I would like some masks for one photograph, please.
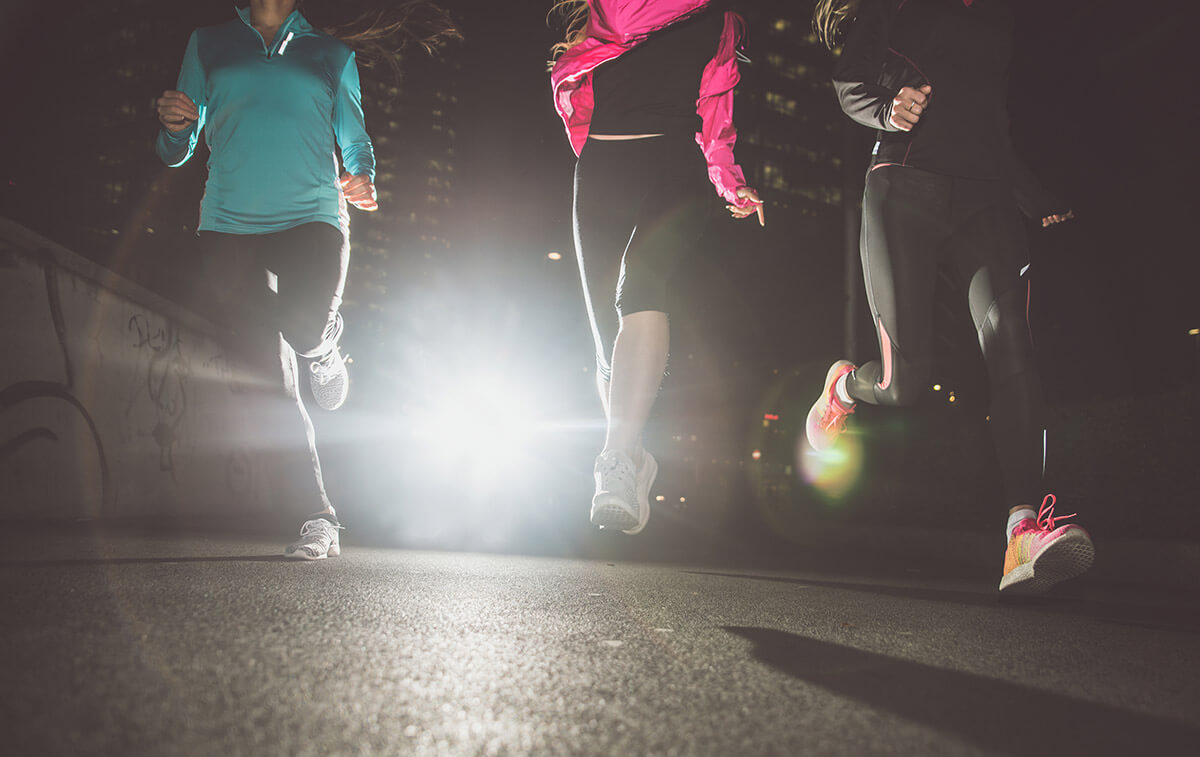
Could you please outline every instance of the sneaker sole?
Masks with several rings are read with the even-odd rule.
[[[622,503],[615,501],[603,501],[598,502],[593,501],[591,512],[591,523],[599,527],[625,531],[626,530],[639,529],[639,516],[631,511]]]
[[[285,557],[310,561],[326,559],[327,555],[325,554],[313,555],[308,554],[304,549],[298,549],[290,552],[285,551]]]
[[[1056,585],[1086,572],[1094,562],[1094,546],[1088,536],[1083,531],[1070,531],[1044,549],[1031,561],[1015,568],[1002,578],[998,590],[1011,595],[1042,595]]]
[[[298,549],[290,551],[285,550],[285,557],[312,561],[324,559],[328,557],[336,557],[340,556],[340,545],[332,545],[326,554],[313,556],[308,554],[304,549]]]

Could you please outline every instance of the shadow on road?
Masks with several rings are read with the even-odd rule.
[[[268,555],[222,556],[142,558],[80,558],[39,560],[35,559],[19,560],[0,560],[0,568],[9,567],[53,567],[76,566],[121,565],[152,564],[208,563],[231,562],[308,562],[287,557],[281,554]]]
[[[724,630],[753,642],[753,657],[789,675],[942,732],[949,732],[984,749],[1008,753],[1121,754],[1180,753],[1181,748],[1200,739],[1200,728],[1161,717],[1138,713],[1103,704],[1088,702],[1026,686],[876,654],[773,629],[724,626]]]
[[[1079,617],[1126,626],[1200,634],[1200,607],[1193,598],[1183,600],[1175,595],[1157,597],[1145,594],[1136,602],[1122,603],[1090,596],[1086,584],[1043,597],[1003,597],[993,590],[975,592],[953,589],[861,583],[708,571],[686,571],[695,574],[778,582],[866,593],[903,599],[944,602],[969,606],[1004,607],[1015,610],[1032,610]]]

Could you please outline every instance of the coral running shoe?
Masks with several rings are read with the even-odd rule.
[[[1026,595],[1042,594],[1057,584],[1080,575],[1088,570],[1094,561],[1094,546],[1086,530],[1074,524],[1056,527],[1056,521],[1072,517],[1076,514],[1056,517],[1053,512],[1055,496],[1049,493],[1044,499],[1036,519],[1027,517],[1015,526],[1005,554],[1004,574],[998,588],[1001,592]]]
[[[811,446],[818,452],[829,449],[844,430],[846,417],[854,412],[854,404],[846,405],[837,397],[835,388],[838,380],[855,369],[853,364],[845,360],[839,360],[832,365],[827,374],[822,394],[811,408],[806,420],[806,435]]]

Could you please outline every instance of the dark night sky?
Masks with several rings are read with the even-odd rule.
[[[1021,3],[1017,61],[1013,76],[1014,132],[1018,146],[1047,183],[1072,201],[1080,219],[1069,227],[1034,234],[1035,265],[1041,268],[1039,330],[1051,393],[1062,398],[1084,384],[1103,394],[1134,391],[1147,362],[1195,362],[1193,340],[1185,331],[1200,325],[1195,282],[1200,280],[1200,264],[1187,234],[1196,195],[1187,176],[1196,161],[1190,138],[1194,103],[1178,93],[1184,73],[1191,70],[1182,8],[1165,4],[1148,13],[1123,2]],[[570,253],[569,207],[573,157],[550,103],[544,59],[557,34],[546,27],[544,1],[447,0],[446,6],[461,18],[468,41],[451,55],[462,66],[459,207],[474,250],[497,247],[496,257],[474,259],[476,281],[494,281],[515,298],[551,297],[554,307],[573,307],[577,284],[569,260],[553,268],[540,264],[549,248]],[[804,348],[842,284],[827,273],[839,271],[838,249],[761,248],[768,238],[745,225],[730,233],[746,272],[739,283],[766,282],[751,298],[767,303],[757,317],[767,336],[751,345],[773,345],[789,360],[823,357],[827,347]],[[53,31],[28,28],[34,2],[7,4],[0,39],[6,61],[25,60],[23,67],[4,66],[4,91],[30,92],[31,62],[48,56],[38,88],[60,87],[68,104],[72,89],[87,89],[93,72],[71,70],[71,49],[46,50]],[[75,128],[87,130],[87,114],[24,112],[21,101],[10,103],[3,143],[4,166],[42,129],[41,119],[78,118]],[[184,40],[191,25],[226,19],[230,2],[194,2],[179,14],[179,29],[162,29],[165,38]],[[45,174],[60,182],[87,181],[50,146],[45,146]],[[1195,380],[1197,366],[1188,364],[1167,378],[1168,385]]]

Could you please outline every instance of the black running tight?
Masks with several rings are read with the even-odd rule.
[[[595,343],[598,371],[607,380],[610,376],[610,359],[621,316],[642,311],[669,312],[668,296],[670,283],[685,256],[696,248],[716,203],[703,156],[691,135],[666,135],[641,139],[613,141],[587,140],[577,164],[574,191],[574,224],[576,248],[584,295]]]
[[[861,252],[867,294],[879,339],[882,360],[864,364],[849,376],[846,389],[853,399],[873,404],[900,406],[915,403],[931,380],[935,280],[938,262],[949,261],[967,301],[987,367],[991,399],[991,428],[1009,504],[1034,504],[1041,500],[1044,457],[1043,396],[1034,363],[1026,313],[1027,296],[1019,272],[1029,259],[1025,232],[1010,191],[1000,182],[960,179],[908,167],[882,166],[870,172],[865,190]]]

